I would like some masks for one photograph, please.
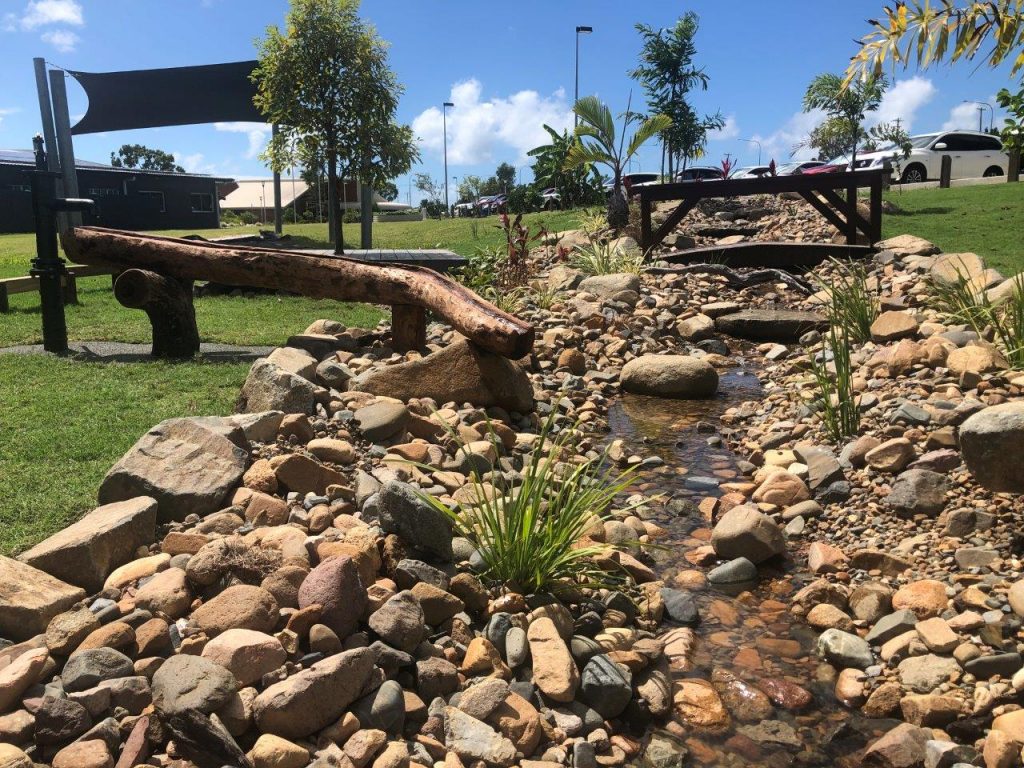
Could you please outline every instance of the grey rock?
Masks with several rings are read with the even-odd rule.
[[[910,469],[901,473],[892,485],[890,493],[884,500],[886,504],[904,515],[925,514],[933,515],[941,511],[945,504],[945,496],[949,488],[949,481],[945,475],[923,469]]]
[[[413,652],[425,636],[426,630],[424,612],[417,598],[410,591],[402,591],[389,598],[382,606],[369,617],[368,624],[387,644],[406,652]]]
[[[723,515],[713,529],[711,543],[719,557],[724,559],[745,558],[756,564],[764,561],[785,551],[785,537],[781,528],[769,517],[754,507],[741,505],[731,509]]]
[[[666,613],[670,620],[676,623],[692,627],[698,625],[700,621],[699,610],[696,600],[691,593],[666,587],[660,590]]]
[[[374,443],[382,442],[403,432],[410,416],[408,409],[402,404],[385,401],[381,401],[358,409],[354,415],[355,420],[364,437]]]
[[[1019,493],[1024,493],[1024,477],[1019,464],[1019,457],[1024,454],[1024,402],[1011,402],[985,408],[971,416],[961,424],[959,432],[961,450],[968,468],[981,485],[993,491]]]
[[[797,341],[805,333],[812,330],[825,330],[827,326],[827,319],[818,313],[791,310],[747,309],[716,318],[715,325],[718,330],[736,338],[785,342]]]
[[[906,608],[884,616],[878,620],[865,637],[866,642],[873,645],[880,645],[906,632],[914,629],[918,620],[915,614]]]
[[[92,727],[93,721],[85,707],[81,704],[66,698],[44,697],[35,712],[34,737],[36,742],[43,745],[63,745],[82,735]]]
[[[607,719],[615,718],[623,712],[632,698],[632,676],[626,668],[615,663],[606,654],[599,654],[592,657],[583,668],[580,685],[580,699]]]
[[[446,516],[421,499],[410,485],[396,481],[389,481],[382,488],[380,494],[380,524],[385,533],[395,533],[418,550],[445,562],[450,562],[453,556],[452,545],[452,526]]]
[[[358,717],[361,728],[367,728],[378,729],[390,734],[400,734],[404,726],[405,712],[404,695],[400,684],[393,680],[386,680],[377,690],[362,698],[353,705],[352,712]]]
[[[253,363],[241,390],[238,411],[250,413],[277,410],[287,413],[313,414],[316,391],[314,384],[305,378],[285,370],[266,358],[260,358]]]
[[[221,708],[239,689],[238,681],[227,669],[201,656],[185,655],[176,655],[166,659],[153,676],[152,689],[153,701],[158,711],[166,715],[172,715],[188,710],[194,710],[209,714]]]
[[[97,686],[101,681],[134,675],[134,668],[131,659],[118,651],[110,648],[97,648],[76,652],[70,656],[61,673],[61,679],[64,690],[71,692],[82,691]]]
[[[516,762],[516,748],[510,740],[494,731],[490,726],[451,706],[444,709],[444,727],[446,747],[457,754],[464,761],[484,761],[491,765],[508,768]]]
[[[929,693],[942,684],[960,673],[960,666],[955,659],[931,654],[906,658],[897,667],[900,683],[917,693]]]
[[[709,583],[718,586],[730,586],[750,583],[757,581],[757,566],[745,557],[739,557],[716,567],[707,576]]]
[[[842,668],[850,668],[865,669],[873,664],[873,657],[869,644],[863,639],[853,634],[833,628],[822,633],[818,640],[817,646],[819,654],[835,666]]]

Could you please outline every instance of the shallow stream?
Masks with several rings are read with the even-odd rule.
[[[789,596],[811,580],[790,561],[759,566],[760,583],[750,591],[731,596],[706,586],[695,589],[702,622],[695,630],[698,639],[691,676],[710,681],[713,670],[725,670],[748,684],[775,678],[797,684],[814,695],[811,704],[797,713],[779,707],[765,720],[733,718],[729,727],[716,731],[684,727],[692,764],[707,766],[840,766],[844,768],[861,765],[854,753],[897,722],[869,720],[839,705],[834,694],[835,672],[815,656],[816,632],[790,613]],[[752,372],[739,367],[721,376],[718,397],[706,400],[673,400],[627,395],[614,403],[609,414],[611,437],[623,439],[632,454],[661,457],[664,465],[642,469],[635,487],[646,494],[660,493],[671,498],[698,501],[704,497],[722,495],[713,483],[742,479],[735,456],[716,435],[725,410],[761,396],[761,384]],[[658,508],[666,510],[653,520],[669,532],[663,548],[655,553],[658,573],[669,586],[692,590],[697,570],[706,574],[709,568],[692,565],[683,555],[710,542],[711,524],[692,504],[673,503]],[[791,551],[798,551],[798,540],[791,542]]]

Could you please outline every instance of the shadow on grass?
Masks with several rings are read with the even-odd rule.
[[[902,209],[884,214],[888,216],[905,217],[912,217],[920,215],[942,215],[950,213],[954,210],[952,207],[937,207],[928,207],[912,210]]]

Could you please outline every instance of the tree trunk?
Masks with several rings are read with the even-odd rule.
[[[373,190],[369,185],[361,184],[360,189],[360,201],[361,223],[360,231],[361,237],[361,248],[365,250],[372,249],[373,198]]]
[[[628,202],[622,189],[621,172],[616,170],[613,182],[613,189],[608,201],[607,210],[608,225],[615,229],[621,229],[627,225],[629,219]]]
[[[344,253],[343,240],[341,230],[341,217],[339,212],[337,184],[338,180],[337,171],[337,155],[333,145],[328,151],[328,217],[330,241],[334,246],[334,253],[339,254]]]
[[[193,303],[193,280],[170,277],[140,269],[127,269],[118,276],[114,283],[114,295],[123,306],[144,310],[148,315],[152,328],[152,356],[156,358],[181,359],[191,358],[200,351],[200,341]]]
[[[62,238],[65,253],[77,263],[100,264],[121,269],[143,268],[181,280],[201,279],[232,285],[268,288],[341,301],[363,301],[391,305],[413,305],[430,311],[484,349],[515,360],[522,357],[532,349],[535,327],[495,307],[455,281],[430,269],[408,266],[381,266],[344,258],[312,256],[297,252],[251,247],[240,247],[92,227],[78,227]]]

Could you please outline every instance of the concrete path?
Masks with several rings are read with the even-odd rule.
[[[58,356],[67,359],[91,362],[141,362],[152,361],[150,343],[137,344],[101,341],[69,342],[70,351],[65,355]],[[200,348],[200,355],[195,359],[213,362],[251,362],[258,358],[268,355],[274,348],[269,346],[234,346],[221,344],[201,343]],[[14,346],[0,349],[0,354],[51,354],[45,352],[41,344]]]

